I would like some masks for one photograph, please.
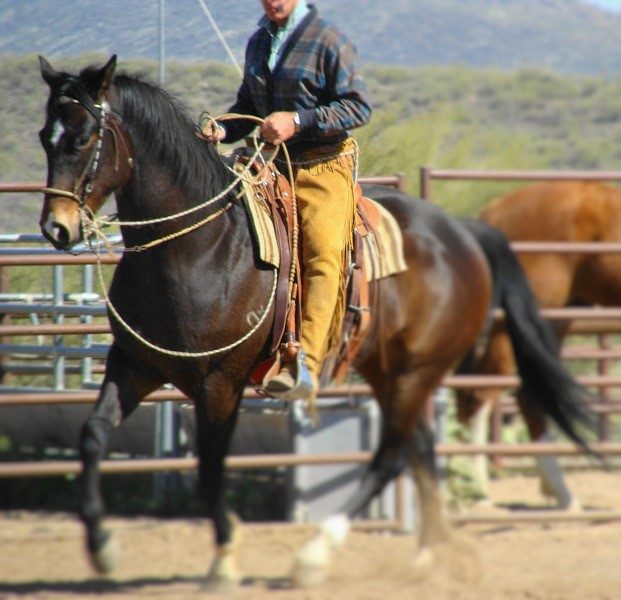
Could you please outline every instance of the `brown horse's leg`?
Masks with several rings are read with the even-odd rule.
[[[413,456],[425,456],[433,477],[435,477],[435,459],[432,437],[421,436],[421,427],[425,430],[424,420],[427,399],[435,388],[443,372],[441,368],[435,366],[386,378],[387,382],[382,391],[376,394],[383,412],[382,431],[379,445],[357,491],[346,503],[341,512],[352,518],[358,515],[384,487],[410,465]]]
[[[553,455],[537,455],[536,460],[537,467],[541,480],[541,490],[544,495],[555,499],[559,507],[563,509],[580,510],[580,503],[572,494],[567,485],[557,457]],[[530,436],[533,441],[545,443],[549,441],[547,429],[547,416],[540,410],[530,405],[519,392],[516,397]]]
[[[544,495],[555,499],[560,509],[580,510],[579,500],[574,496],[567,485],[557,457],[553,455],[539,455],[535,458],[541,482],[541,490]],[[519,389],[516,395],[516,400],[522,414],[531,439],[536,442],[545,443],[549,441],[548,434],[548,420],[544,412],[526,398]],[[570,321],[554,323],[554,329],[559,345],[569,330]]]
[[[211,591],[228,591],[237,586],[241,578],[237,564],[236,551],[238,547],[240,530],[238,518],[229,508],[224,491],[225,462],[238,413],[237,409],[243,389],[239,392],[233,390],[230,383],[219,378],[220,382],[212,381],[205,388],[209,390],[195,405],[197,436],[197,447],[199,462],[199,493],[205,502],[207,517],[213,521],[216,546],[216,555],[209,569],[206,586]]]
[[[438,484],[436,473],[436,459],[433,433],[428,423],[421,420],[414,433],[414,450],[412,458],[412,471],[418,492],[418,522],[419,546],[413,560],[411,573],[414,578],[422,578],[428,576],[436,566],[440,566],[453,577],[460,580],[474,581],[481,577],[481,564],[476,544],[462,534],[455,533],[445,513],[443,493]]]
[[[442,494],[438,485],[436,470],[436,459],[433,434],[428,424],[421,421],[416,428],[414,435],[414,451],[412,457],[412,470],[419,494],[419,540],[421,549],[429,548],[449,540],[451,531],[450,526],[444,515]]]
[[[470,441],[474,444],[486,444],[489,440],[489,417],[491,412],[501,399],[504,390],[498,388],[484,388],[473,390],[465,389],[457,391],[457,413],[459,421],[468,425],[470,430]],[[459,370],[463,373],[474,373],[484,375],[514,375],[516,369],[511,344],[503,326],[495,325],[492,330],[483,353],[469,364],[468,370]],[[489,461],[487,455],[483,454],[472,455],[473,477],[482,501],[489,502]]]
[[[398,378],[385,409],[385,420],[393,424],[396,435],[402,435],[409,429],[410,464],[418,493],[418,528],[419,546],[412,565],[414,577],[424,576],[435,564],[438,552],[446,552],[456,541],[450,522],[446,517],[443,495],[438,480],[435,446],[435,436],[426,415],[426,408],[449,365],[439,360],[435,360],[411,373]],[[442,562],[447,558],[443,555]]]
[[[316,535],[299,550],[293,568],[292,577],[296,586],[307,587],[317,585],[325,581],[329,574],[332,551],[342,546],[347,538],[351,525],[351,519],[362,511],[376,495],[380,493],[388,482],[399,474],[408,465],[412,448],[411,440],[397,437],[392,429],[384,427],[379,447],[374,456],[371,464],[365,473],[358,489],[338,513],[324,520],[319,527]]]
[[[435,458],[432,433],[428,427],[421,423],[424,418],[426,400],[439,381],[444,371],[434,365],[433,367],[401,375],[386,377],[385,388],[376,394],[383,411],[382,435],[379,445],[358,489],[337,514],[325,520],[314,537],[301,548],[296,557],[293,573],[294,581],[301,586],[315,585],[327,579],[331,558],[331,551],[344,543],[350,528],[350,520],[367,507],[372,498],[381,492],[388,482],[400,474],[411,462],[414,455],[418,457],[415,463],[424,462],[428,477],[418,476],[423,485],[424,503],[426,516],[430,521],[426,526],[425,539],[432,539],[431,531],[438,538],[445,537],[440,534],[442,530],[448,537],[448,525],[443,519],[439,495],[435,482]]]
[[[100,476],[98,465],[105,455],[108,440],[111,430],[130,414],[146,394],[156,389],[162,382],[146,376],[130,366],[130,362],[113,343],[110,349],[107,360],[106,373],[95,407],[82,428],[80,443],[80,453],[83,466],[81,481],[80,516],[86,528],[87,546],[92,564],[98,572],[109,572],[114,566],[116,559],[114,547],[111,543],[111,535],[101,527],[104,514],[104,505],[100,489]]]

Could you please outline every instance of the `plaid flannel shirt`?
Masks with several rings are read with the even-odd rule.
[[[372,111],[364,82],[359,72],[356,48],[344,34],[318,16],[316,8],[310,4],[308,13],[287,39],[274,69],[270,70],[267,64],[271,46],[271,32],[262,26],[252,36],[247,44],[243,82],[238,91],[236,102],[229,108],[229,112],[265,117],[275,111],[297,111],[300,116],[300,132],[286,143],[291,155],[317,147],[341,142],[349,136],[348,130],[364,125],[369,121]],[[250,120],[226,120],[226,142],[234,142],[249,134],[255,126]]]

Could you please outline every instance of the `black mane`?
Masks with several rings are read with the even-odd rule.
[[[120,114],[124,124],[129,128],[134,138],[135,152],[157,161],[169,174],[173,182],[185,190],[188,196],[194,199],[197,203],[222,191],[232,181],[232,176],[225,166],[224,162],[213,146],[197,136],[200,131],[197,123],[192,120],[186,107],[177,99],[156,85],[134,76],[119,73],[114,80],[119,96],[119,105],[115,108]]]

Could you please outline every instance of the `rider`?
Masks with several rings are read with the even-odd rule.
[[[351,246],[354,214],[354,188],[357,163],[357,146],[347,131],[369,122],[372,111],[364,82],[359,71],[356,47],[342,32],[319,16],[316,8],[305,0],[261,0],[265,14],[247,45],[243,80],[237,94],[237,100],[229,109],[230,113],[254,115],[264,119],[259,135],[274,146],[286,142],[292,162],[301,236],[302,314],[300,346],[304,351],[313,386],[309,396],[314,395],[324,357],[338,346],[345,308],[344,274],[346,253]],[[217,125],[211,123],[203,133],[212,142],[236,142],[251,132],[255,124],[245,119],[233,119]],[[295,364],[286,362],[280,372],[267,383],[266,392],[277,396],[290,391],[296,384]]]

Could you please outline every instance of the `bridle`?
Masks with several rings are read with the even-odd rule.
[[[119,154],[118,139],[120,139],[128,152],[127,164],[132,168],[134,162],[126,143],[120,133],[116,120],[107,118],[111,113],[110,104],[103,98],[100,103],[93,103],[93,107],[99,111],[96,117],[98,124],[97,140],[89,158],[81,174],[76,180],[72,191],[57,188],[45,187],[41,190],[44,194],[69,198],[78,204],[79,209],[87,209],[86,199],[93,190],[93,181],[97,173],[99,166],[104,137],[106,129],[110,131],[115,144],[115,152],[114,169],[118,172],[119,164]],[[64,103],[70,102],[81,106],[90,113],[94,114],[90,108],[75,98],[66,95],[59,98],[59,102]]]

